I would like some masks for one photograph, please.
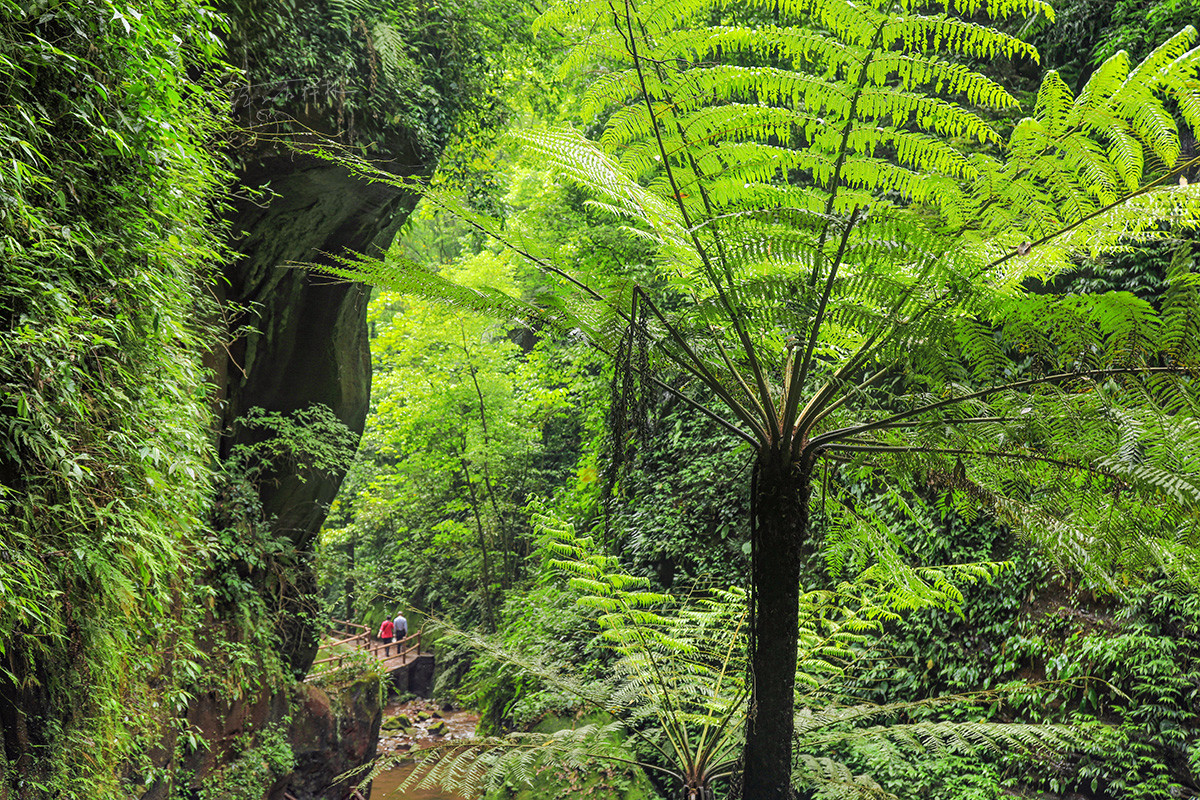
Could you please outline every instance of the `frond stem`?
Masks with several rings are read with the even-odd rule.
[[[840,440],[873,430],[880,429],[899,421],[955,404],[988,396],[1002,392],[1022,389],[1034,386],[1084,378],[1094,379],[1126,374],[1188,374],[1188,369],[1173,367],[1127,367],[1062,373],[1005,384],[936,402],[898,413],[877,421],[835,430],[812,438],[806,448],[810,452],[825,448]]]
[[[785,429],[780,427],[774,404],[753,342],[746,331],[741,319],[720,284],[715,271],[710,268],[711,278],[748,358],[760,396],[767,429],[782,434]],[[713,217],[713,207],[708,192],[703,183],[704,176],[689,146],[689,142],[681,125],[676,120],[676,126],[691,169],[696,178],[696,185],[705,207],[706,216]],[[734,290],[734,283],[720,234],[720,226],[714,226],[712,233],[718,256],[725,271],[730,290]],[[698,234],[692,233],[696,248],[700,248]],[[702,249],[701,254],[707,266],[707,260]],[[678,199],[682,208],[682,198]],[[693,228],[689,221],[688,228]]]
[[[1120,480],[1119,476],[1107,470],[1078,462],[1020,453],[1008,453],[1000,451],[929,447],[917,445],[887,445],[844,443],[829,445],[825,449],[841,452],[881,453],[896,452],[907,452],[944,455],[971,456],[1016,460],[1047,464],[1097,475],[1116,480]]]
[[[645,291],[638,287],[634,291],[639,293],[642,301],[665,327],[670,337],[695,365],[693,371],[716,394],[729,409],[751,429],[758,439],[752,438],[726,421],[724,424],[755,445],[767,441],[766,433],[752,414],[727,391],[723,385],[688,344],[676,327],[669,322]],[[682,366],[681,360],[673,356],[669,350],[662,348],[665,353]],[[678,396],[684,396],[673,390],[671,391]],[[711,411],[708,416],[714,416]]]
[[[606,302],[604,296],[569,273],[546,260],[536,256],[507,239],[502,234],[483,225],[476,220],[467,217],[455,211],[451,205],[438,200],[433,194],[426,194],[425,199],[429,200],[433,205],[457,218],[466,222],[469,226],[490,237],[495,239],[507,249],[511,250],[543,270],[559,277],[581,290],[593,299],[602,302]]]
[[[747,384],[728,353],[727,349],[711,323],[709,323],[709,330],[712,340],[721,356],[728,370],[747,397],[761,413],[754,390]]]
[[[650,375],[651,382],[656,386],[668,392],[695,410],[700,412],[723,427],[728,431],[757,449],[761,446],[762,442],[708,408],[701,403],[689,397],[660,379]]]
[[[625,22],[627,29],[626,42],[632,59],[664,168],[685,228],[689,236],[727,311],[752,362],[757,364],[754,347],[723,291],[707,252],[696,233],[685,203],[663,139],[661,127],[653,107],[636,41],[636,35],[633,29],[633,16],[630,0],[625,0]],[[773,404],[759,368],[754,370],[763,398],[768,425],[773,428]],[[621,31],[621,36],[626,37],[626,31]]]
[[[986,272],[1023,253],[1028,253],[1032,248],[1050,241],[1111,210],[1137,197],[1147,193],[1169,180],[1178,176],[1189,169],[1200,164],[1199,155],[1134,192],[1120,198],[1066,226],[1059,229],[1030,244],[1027,249],[1014,250],[984,266],[982,272]]]
[[[877,428],[877,430],[887,430],[918,427],[929,425],[943,425],[952,427],[960,425],[1013,422],[1022,421],[1025,417],[995,416],[988,417],[972,417],[926,420],[910,420],[898,422]]]
[[[864,91],[868,75],[867,71],[881,40],[888,17],[884,17],[877,29],[871,43],[867,54],[861,66],[856,88],[850,104],[830,185],[830,192],[825,209],[826,221],[822,228],[816,248],[817,257],[814,262],[813,270],[809,278],[809,289],[816,289],[821,260],[820,256],[827,238],[834,204],[837,196],[840,177],[848,152],[848,141],[853,128],[857,111],[857,105]]]
[[[847,245],[860,213],[860,209],[856,206],[846,223],[836,256],[830,268],[815,316],[808,332],[804,355],[799,370],[794,371],[786,391],[786,403],[784,417],[784,430],[791,430],[799,405],[799,396],[807,379],[812,362],[812,358],[836,277],[844,258]]]
[[[802,432],[811,430],[817,416],[823,410],[825,402],[837,389],[840,382],[857,369],[869,359],[884,333],[884,326],[880,325],[872,332],[868,338],[815,394],[800,413],[795,427],[796,431],[793,442],[794,456],[798,457],[800,444],[803,440]],[[926,276],[941,259],[943,253],[931,258],[909,287],[904,292],[888,312],[887,317],[892,317],[899,312],[923,283]],[[915,315],[913,319],[918,319],[936,307],[938,300],[928,304]]]
[[[882,378],[896,366],[898,362],[894,361],[882,368],[832,403],[826,406],[813,417],[811,425],[815,426],[828,415],[848,402],[853,395],[866,389]]]
[[[634,623],[632,628],[646,654],[650,654],[648,660],[660,695],[667,712],[658,714],[660,720],[663,724],[663,730],[676,754],[679,764],[687,764],[688,760],[685,754],[690,750],[688,733],[686,724],[681,717],[672,698],[668,683],[663,676],[658,660],[652,655],[653,651],[646,639],[642,627]],[[620,602],[628,614],[629,609],[623,598]]]

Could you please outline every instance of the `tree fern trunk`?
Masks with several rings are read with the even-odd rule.
[[[798,635],[798,609],[800,570],[808,529],[808,502],[810,490],[810,474],[791,461],[787,445],[781,445],[773,451],[760,453],[757,466],[752,576],[755,609],[751,665],[753,689],[747,723],[743,781],[743,800],[784,800],[794,797],[790,785],[794,703],[794,690]]]

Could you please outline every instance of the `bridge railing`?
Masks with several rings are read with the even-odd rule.
[[[401,663],[407,663],[408,655],[420,655],[423,629],[409,635],[403,639],[389,643],[377,642],[366,648],[374,657],[386,660],[403,656]],[[394,652],[390,648],[394,648]]]
[[[369,633],[370,629],[365,625],[346,620],[339,620],[335,619],[330,621],[329,626],[329,633],[334,634],[347,635],[351,636]]]
[[[331,625],[331,633],[340,637],[322,643],[318,648],[318,656],[325,652],[330,654],[313,662],[310,672],[324,665],[337,663],[335,668],[340,668],[354,652],[364,652],[375,659],[387,662],[399,658],[399,664],[406,664],[410,656],[420,655],[422,651],[423,628],[401,640],[388,643],[374,640],[367,626],[345,621],[335,620]],[[346,635],[350,630],[357,630],[357,633]],[[390,649],[395,647],[395,653]],[[338,631],[339,626],[344,630]]]

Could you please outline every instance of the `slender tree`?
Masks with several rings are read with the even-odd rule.
[[[835,572],[851,562],[882,581],[921,582],[880,515],[827,480],[832,468],[872,483],[885,504],[904,513],[913,490],[938,487],[948,508],[985,509],[1098,582],[1153,565],[1187,573],[1195,566],[1200,473],[1193,371],[1199,365],[1200,298],[1194,261],[1182,250],[1161,308],[1120,292],[1091,296],[1053,293],[1047,281],[1070,272],[1078,256],[1194,230],[1200,213],[1197,191],[1186,186],[1175,113],[1194,129],[1200,122],[1197,33],[1188,27],[1136,65],[1121,51],[1101,65],[1076,97],[1054,71],[1044,77],[1032,112],[1007,128],[996,121],[1020,112],[1017,100],[970,64],[1001,56],[1036,60],[1034,48],[980,20],[1054,13],[1043,0],[792,0],[729,5],[707,0],[554,3],[538,24],[579,38],[567,65],[598,70],[587,96],[588,111],[606,118],[598,143],[569,128],[519,133],[533,157],[590,189],[599,205],[624,218],[658,247],[661,285],[596,288],[573,276],[571,266],[538,256],[537,232],[473,217],[451,198],[435,196],[545,270],[554,301],[535,306],[499,293],[463,289],[411,264],[348,258],[342,273],[471,307],[581,332],[615,360],[617,456],[635,448],[650,392],[670,392],[753,447],[750,695],[743,765],[743,796],[754,799],[792,797],[793,703],[801,565],[820,552]],[[706,391],[680,390],[679,373]]]

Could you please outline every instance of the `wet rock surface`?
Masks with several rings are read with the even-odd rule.
[[[388,703],[384,711],[384,729],[380,731],[378,750],[380,755],[393,761],[394,766],[377,776],[372,783],[371,800],[460,800],[459,796],[440,788],[406,788],[402,793],[398,788],[413,768],[413,761],[404,759],[405,754],[417,748],[431,746],[473,736],[479,716],[473,712],[460,710],[419,698],[403,702],[393,701]],[[387,729],[387,720],[395,720],[409,724]]]
[[[380,754],[401,754],[416,748],[473,736],[479,716],[473,712],[453,709],[443,710],[442,706],[429,700],[418,698],[401,703],[392,701],[385,707],[378,748]]]
[[[379,726],[378,681],[365,676],[362,680],[332,689],[323,689],[303,684],[298,687],[300,702],[294,712],[289,730],[289,742],[296,758],[296,769],[287,781],[287,792],[298,800],[321,800],[348,796],[356,781],[342,777],[346,773],[371,761],[376,753],[375,732]]]

